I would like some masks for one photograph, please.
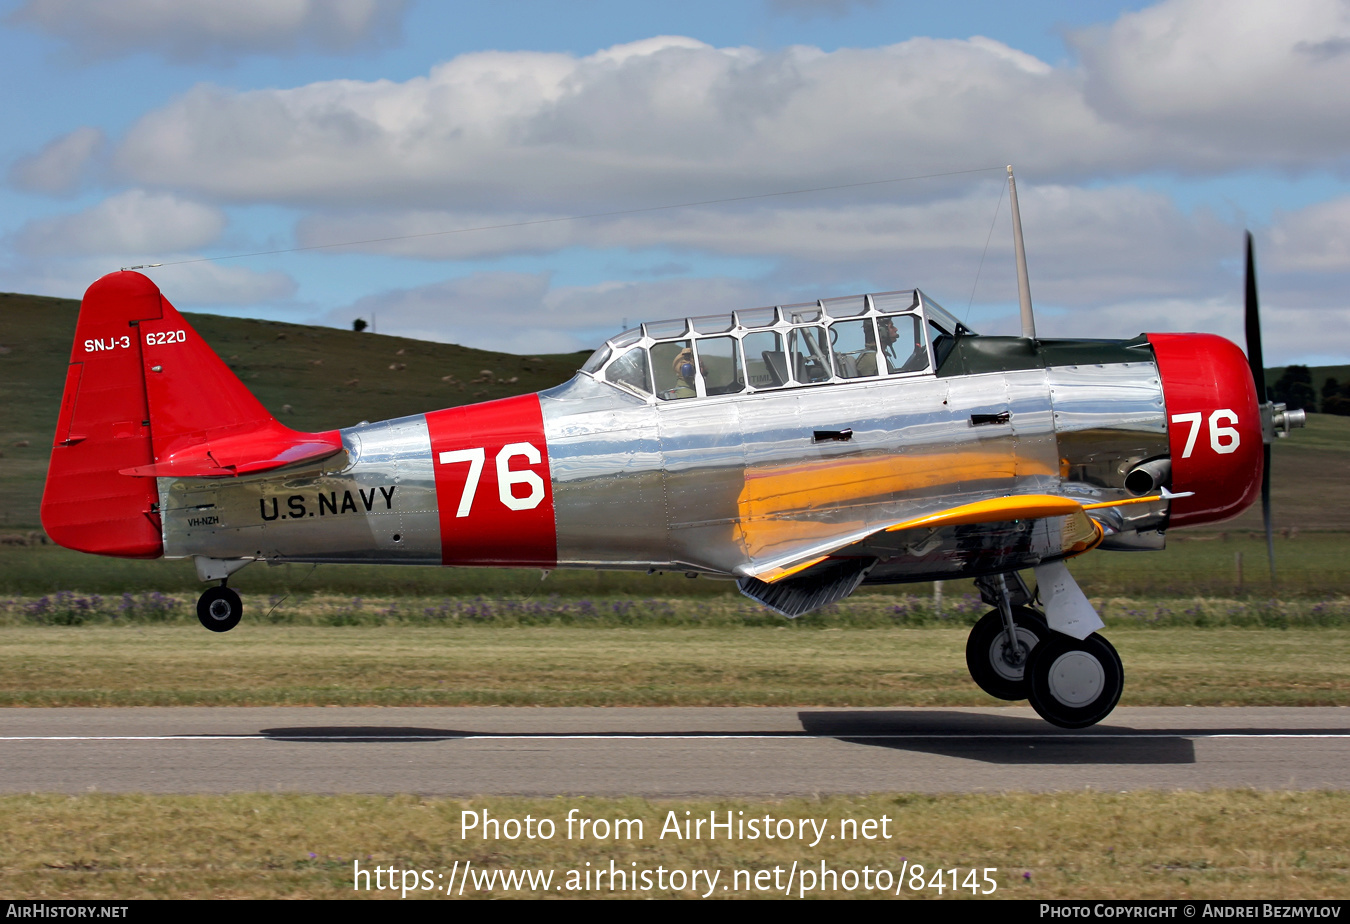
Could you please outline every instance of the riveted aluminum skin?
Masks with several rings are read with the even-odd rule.
[[[344,452],[316,464],[252,477],[158,479],[166,557],[204,556],[218,559],[249,558],[268,561],[441,564],[441,547],[429,436],[423,415],[376,423],[340,430]]]
[[[1087,503],[1129,498],[1124,479],[1134,466],[1169,452],[1161,382],[1153,361],[1044,366],[1013,356],[1020,368],[945,376],[931,371],[935,354],[930,340],[926,371],[758,389],[669,400],[640,395],[586,373],[539,395],[551,482],[559,567],[679,570],[728,577],[754,575],[828,553],[878,559],[867,582],[918,580],[947,574],[1003,572],[1086,549],[1081,523],[1066,518],[878,534],[892,524],[959,505],[978,495],[1060,493]],[[165,555],[290,561],[443,563],[430,436],[422,415],[340,431],[345,452],[319,463],[253,477],[159,479]],[[1165,502],[1113,509],[1100,517],[1124,547],[1148,547],[1140,532],[1165,526]],[[671,336],[698,338],[693,320]],[[995,338],[980,338],[986,351],[999,348]],[[793,330],[779,313],[778,329]]]
[[[862,537],[904,519],[954,506],[973,494],[1064,493],[1091,503],[1128,497],[1123,478],[1137,462],[1167,452],[1161,388],[1154,365],[1143,361],[936,378],[932,374],[665,402],[644,401],[585,375],[540,396],[553,466],[560,566],[678,569],[729,576],[852,536]],[[868,581],[916,580],[949,573],[1007,570],[1062,556],[1083,543],[1057,518],[998,527],[986,525],[880,538],[847,551],[883,559]],[[1164,503],[1129,507],[1130,529],[1162,522]],[[815,431],[853,431],[849,440],[816,442]]]
[[[1124,479],[1135,466],[1145,461],[1169,456],[1167,419],[1161,378],[1155,362],[1141,361],[1126,363],[1059,366],[1047,369],[1060,456],[1064,467],[1064,494],[1088,503],[1130,498]],[[1114,508],[1100,516],[1121,535],[1157,529],[1166,525],[1168,506],[1165,501]],[[1131,546],[1128,538],[1115,541],[1108,537],[1107,547],[1134,548],[1158,547],[1147,544]]]

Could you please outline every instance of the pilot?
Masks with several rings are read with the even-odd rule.
[[[864,325],[865,349],[858,357],[856,365],[858,376],[873,376],[877,374],[877,363],[875,342],[870,325]],[[888,371],[892,372],[896,371],[896,363],[894,359],[893,345],[899,337],[892,318],[883,318],[878,321],[883,352],[887,358]]]
[[[692,397],[696,396],[694,356],[692,347],[684,347],[675,357],[672,364],[676,380],[675,388],[671,390],[670,397],[676,399]]]
[[[912,326],[914,342],[911,352],[902,365],[896,357],[894,345],[899,339],[898,331],[890,318],[883,320],[883,342],[887,343],[884,350],[890,373],[901,373],[923,371],[927,369],[929,362],[927,346],[923,336],[922,327],[914,323],[912,317],[908,319]],[[887,341],[887,328],[889,328],[889,341]]]

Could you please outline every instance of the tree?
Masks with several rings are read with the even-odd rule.
[[[1274,401],[1284,403],[1291,410],[1303,409],[1316,410],[1316,393],[1312,385],[1311,373],[1307,365],[1289,365],[1273,387],[1272,392]]]
[[[1343,416],[1350,416],[1350,383],[1341,386],[1335,378],[1329,378],[1324,385],[1322,391],[1322,413]]]
[[[1325,381],[1321,390],[1321,397],[1323,408],[1328,400],[1338,396],[1341,392],[1341,388],[1336,378],[1330,377]]]
[[[363,318],[356,318],[352,324],[352,329],[356,332],[362,332],[367,329],[368,324]]]

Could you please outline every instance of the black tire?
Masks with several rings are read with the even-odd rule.
[[[1116,706],[1123,690],[1123,666],[1115,649],[1106,639],[1095,633],[1080,641],[1058,633],[1053,634],[1033,650],[1027,668],[1030,704],[1043,719],[1060,727],[1073,729],[1091,726],[1105,718]]]
[[[1012,614],[1018,642],[1021,647],[1020,660],[1009,644],[1001,614],[998,610],[993,610],[980,619],[971,631],[966,648],[966,660],[971,677],[982,690],[997,698],[1009,701],[1027,699],[1028,687],[1025,670],[1031,651],[1051,633],[1047,625],[1039,613],[1024,607],[1013,607]]]
[[[242,615],[242,602],[240,596],[233,590],[223,585],[207,589],[200,597],[197,604],[197,612],[199,620],[204,627],[215,632],[225,632],[235,627],[240,622]]]

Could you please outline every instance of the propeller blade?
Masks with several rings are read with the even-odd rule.
[[[1272,587],[1276,582],[1276,574],[1275,555],[1273,541],[1273,519],[1271,501],[1271,466],[1272,446],[1268,442],[1264,447],[1264,462],[1261,493],[1262,503],[1262,511]]]
[[[1254,256],[1253,235],[1247,231],[1246,238],[1245,304],[1245,329],[1249,362],[1260,405],[1268,403],[1264,368]],[[1262,511],[1272,586],[1276,583],[1276,571],[1273,538],[1273,517],[1271,503],[1271,469],[1272,458],[1271,443],[1265,442],[1263,456],[1263,469],[1261,493],[1262,501]]]
[[[1247,231],[1246,239],[1245,308],[1245,326],[1247,353],[1258,397],[1258,403],[1264,403],[1268,400],[1265,380],[1256,278],[1254,262],[1253,235]]]

